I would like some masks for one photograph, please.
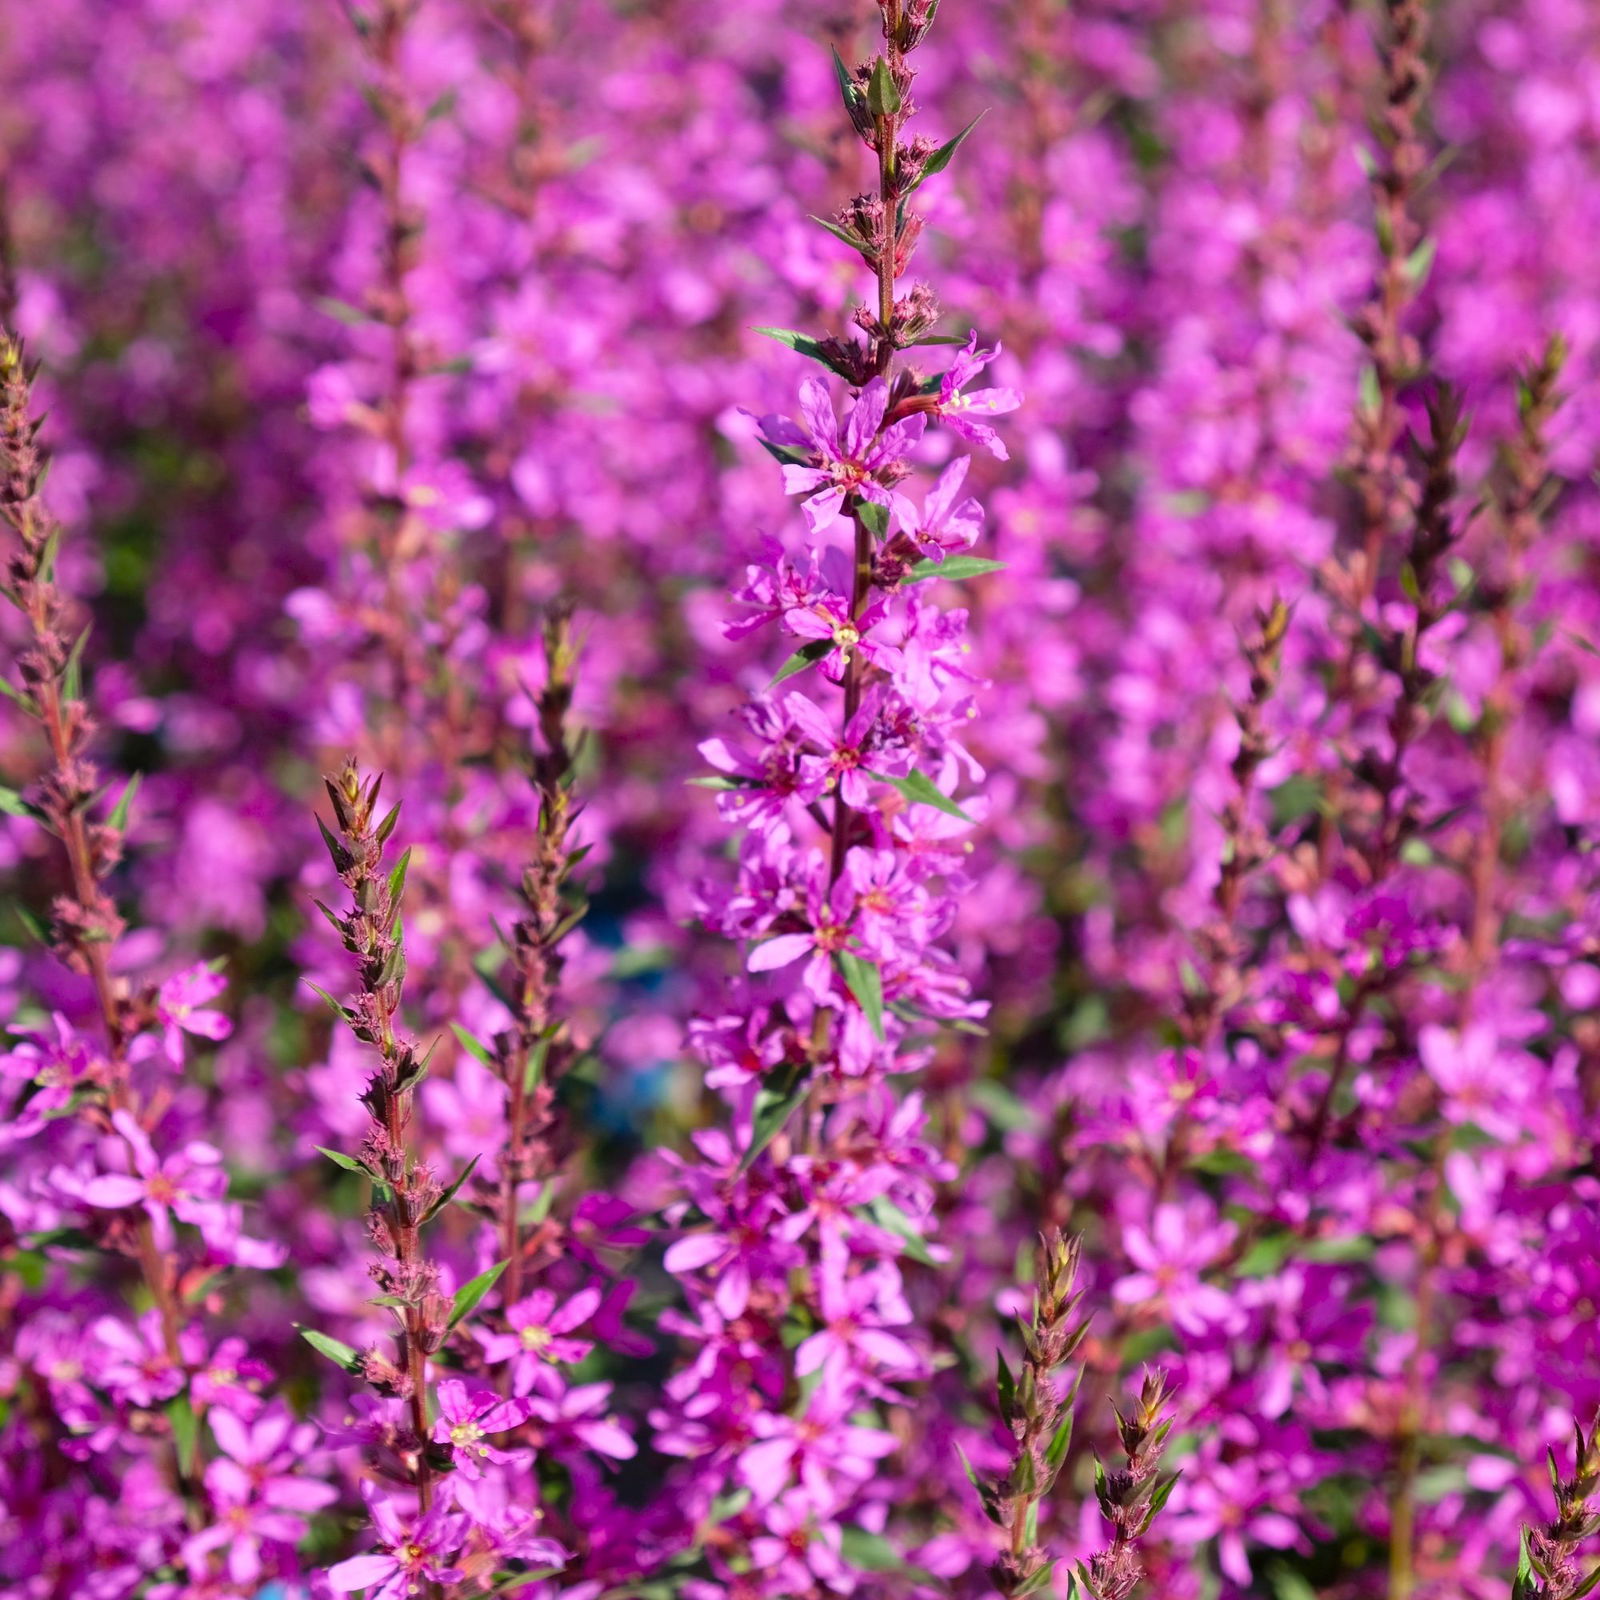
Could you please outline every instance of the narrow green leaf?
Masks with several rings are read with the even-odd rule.
[[[353,1013],[343,1004],[322,988],[309,980],[304,980],[311,989],[339,1016],[347,1022],[353,1020]]]
[[[11,701],[26,713],[32,716],[35,708],[31,697],[0,676],[0,695]]]
[[[1358,379],[1358,403],[1362,411],[1371,414],[1377,414],[1381,404],[1381,394],[1376,369],[1370,364],[1365,364],[1361,367]]]
[[[1438,239],[1431,237],[1422,241],[1406,260],[1404,267],[1404,273],[1408,283],[1414,289],[1420,289],[1429,276],[1437,250]]]
[[[874,537],[881,541],[886,537],[888,522],[888,509],[875,502],[861,499],[855,508],[855,515]]]
[[[758,443],[781,465],[807,465],[810,460],[809,454],[803,449],[779,444],[763,437],[758,439]]]
[[[872,778],[890,784],[910,803],[926,804],[969,824],[974,820],[920,772],[913,771],[901,779],[874,772],[868,773]]]
[[[825,218],[812,214],[810,220],[815,222],[839,240],[865,256],[870,248],[867,243],[845,229]]]
[[[1069,1449],[1073,1431],[1073,1413],[1068,1409],[1051,1440],[1046,1452],[1046,1461],[1052,1472],[1059,1471]]]
[[[929,158],[920,176],[907,192],[912,192],[929,178],[945,170],[961,145],[972,132],[986,112],[980,112],[964,129],[936,150]]]
[[[903,1242],[905,1255],[921,1264],[931,1266],[936,1264],[926,1242],[909,1216],[885,1194],[876,1197],[865,1210],[872,1220]]]
[[[875,117],[894,116],[902,109],[902,98],[885,57],[878,56],[866,92],[868,107]]]
[[[809,642],[793,653],[780,667],[768,685],[769,689],[793,676],[797,675],[824,658],[833,650],[834,646],[831,640],[815,640]]]
[[[412,852],[409,845],[401,854],[390,874],[388,885],[391,903],[397,906],[403,893]]]
[[[741,1159],[739,1171],[746,1172],[782,1129],[805,1097],[809,1086],[807,1076],[803,1076],[788,1086],[764,1085],[758,1092],[753,1106],[751,1141]]]
[[[478,1163],[480,1156],[475,1155],[455,1180],[428,1209],[419,1220],[423,1223],[430,1221],[437,1215],[451,1202],[470,1176]]]
[[[752,780],[738,778],[724,774],[713,774],[693,778],[686,780],[689,785],[717,791],[730,791],[752,787]]]
[[[61,678],[63,693],[66,699],[73,701],[80,699],[82,694],[82,658],[91,629],[86,626],[75,641],[68,655]]]
[[[375,1174],[362,1162],[344,1153],[320,1146],[314,1146],[317,1150],[341,1169],[375,1179]]]
[[[849,378],[852,374],[848,369],[830,358],[821,342],[813,337],[791,330],[773,327],[757,327],[753,331],[776,340],[792,350],[813,360],[839,375]]]
[[[6,787],[0,787],[0,813],[18,817],[28,817],[37,820],[39,816],[38,809],[30,803],[24,800],[18,792]]]
[[[348,1372],[357,1372],[360,1362],[360,1354],[355,1348],[318,1331],[299,1324],[293,1324],[304,1340],[315,1349]]]
[[[358,307],[343,301],[329,297],[321,297],[314,302],[316,309],[329,316],[349,326],[361,326],[373,320]]]
[[[861,93],[836,47],[831,47],[832,62],[846,111],[853,113],[855,107],[861,98]]]
[[[490,1292],[510,1262],[502,1261],[471,1280],[457,1291],[452,1303],[452,1310],[448,1325],[452,1329],[472,1312]]]
[[[913,565],[905,582],[915,583],[937,578],[953,581],[979,576],[1005,569],[1007,563],[976,557],[952,556],[940,562],[924,560]]]
[[[126,830],[132,804],[139,790],[142,780],[142,774],[136,771],[129,778],[117,802],[108,817],[108,825],[119,832]]]
[[[848,951],[841,951],[835,956],[841,973],[878,1039],[884,1040],[884,1003],[881,971],[875,963]]]
[[[495,1057],[488,1047],[462,1026],[453,1022],[449,1025],[457,1040],[466,1051],[490,1069],[497,1069]]]
[[[846,1525],[839,1529],[841,1553],[848,1564],[860,1571],[896,1571],[904,1565],[903,1557],[884,1536],[857,1526]]]
[[[180,1473],[185,1479],[193,1476],[196,1461],[199,1433],[199,1422],[188,1394],[184,1392],[175,1397],[165,1409],[171,1431]]]

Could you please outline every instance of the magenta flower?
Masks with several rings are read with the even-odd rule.
[[[796,1479],[817,1504],[826,1504],[836,1497],[838,1483],[866,1483],[898,1446],[893,1435],[881,1429],[863,1425],[853,1419],[855,1405],[848,1387],[829,1383],[825,1378],[813,1393],[801,1416],[761,1411],[753,1421],[756,1438],[740,1455],[738,1475],[760,1504],[771,1504]]]
[[[583,1449],[613,1460],[632,1459],[637,1453],[636,1442],[611,1411],[612,1385],[604,1382],[574,1386],[558,1396],[536,1395],[530,1403],[530,1415],[540,1422],[546,1445],[571,1447],[574,1442]]]
[[[1208,1225],[1209,1207],[1187,1208],[1169,1204],[1158,1207],[1149,1230],[1133,1225],[1126,1230],[1124,1242],[1129,1258],[1139,1270],[1116,1281],[1112,1295],[1119,1303],[1133,1305],[1155,1302],[1180,1330],[1195,1335],[1214,1325],[1231,1326],[1239,1322],[1239,1310],[1224,1290],[1204,1282],[1199,1274],[1218,1260],[1237,1232],[1230,1223]]]
[[[810,924],[805,932],[783,932],[756,945],[747,960],[747,969],[754,973],[776,971],[804,958],[809,958],[802,984],[818,1005],[828,1004],[836,989],[832,958],[850,943],[856,898],[855,885],[843,877],[830,886],[827,882],[825,865],[813,861],[806,875],[804,916]]]
[[[816,1584],[845,1595],[854,1589],[854,1579],[842,1557],[842,1535],[837,1525],[819,1515],[816,1507],[804,1490],[791,1490],[765,1509],[766,1532],[751,1540],[750,1557],[756,1567],[766,1573],[777,1594],[802,1594],[814,1591]]]
[[[807,465],[789,463],[782,466],[785,492],[806,495],[802,508],[812,533],[823,534],[839,514],[847,494],[887,507],[891,504],[887,482],[893,479],[904,456],[924,431],[924,419],[917,415],[883,428],[888,401],[888,385],[879,377],[865,386],[841,429],[826,385],[817,378],[806,378],[801,385],[802,426],[781,415],[762,418],[762,430],[767,440],[783,449],[805,452],[810,458]]]
[[[1008,451],[995,429],[985,423],[973,419],[980,415],[999,415],[1015,410],[1022,404],[1021,392],[1008,388],[989,388],[970,395],[964,392],[966,385],[1001,352],[999,344],[990,352],[977,349],[977,334],[974,330],[965,348],[958,353],[941,380],[936,401],[931,409],[948,427],[970,443],[985,449],[1000,460],[1008,460]]]
[[[214,1410],[209,1417],[212,1434],[224,1454],[206,1467],[204,1482],[215,1512],[215,1521],[186,1540],[183,1555],[190,1561],[221,1547],[227,1550],[226,1569],[236,1584],[256,1583],[263,1571],[262,1546],[273,1544],[292,1546],[306,1533],[306,1517],[339,1498],[335,1486],[294,1471],[306,1455],[314,1430],[306,1425],[298,1425],[279,1402],[250,1424],[227,1410]]]
[[[553,1366],[579,1362],[588,1354],[593,1342],[569,1337],[572,1331],[590,1318],[600,1304],[600,1290],[589,1287],[569,1297],[558,1309],[556,1294],[541,1288],[508,1308],[506,1314],[511,1330],[508,1334],[475,1329],[489,1365],[511,1360],[514,1391],[520,1396],[534,1392],[559,1393],[564,1386]]]
[[[207,1005],[228,987],[222,975],[201,964],[184,970],[165,980],[159,987],[156,1006],[157,1015],[163,1027],[163,1050],[169,1061],[180,1068],[184,1059],[182,1035],[188,1033],[214,1041],[226,1039],[231,1034],[232,1024],[229,1017]]]
[[[898,1272],[889,1264],[845,1278],[842,1263],[831,1263],[823,1259],[818,1299],[823,1327],[800,1344],[795,1353],[795,1371],[802,1376],[824,1369],[835,1382],[852,1370],[861,1376],[876,1371],[903,1378],[915,1375],[923,1365],[915,1351],[892,1329],[911,1325],[913,1318],[902,1291]]]
[[[504,1399],[488,1389],[473,1390],[459,1379],[443,1379],[437,1386],[439,1413],[432,1435],[435,1442],[449,1444],[456,1467],[466,1477],[474,1479],[483,1476],[483,1462],[504,1463],[520,1458],[523,1452],[506,1452],[488,1443],[486,1436],[514,1428],[527,1418],[531,1404],[526,1399]]]
[[[783,624],[797,636],[813,644],[826,642],[832,647],[820,662],[822,673],[834,681],[839,681],[851,660],[858,657],[869,664],[890,670],[899,656],[894,648],[871,636],[871,630],[887,616],[887,602],[882,598],[873,598],[857,615],[852,615],[847,597],[842,593],[828,592],[812,599],[806,605],[793,607],[783,612]]]
[[[173,1240],[171,1215],[201,1227],[213,1221],[217,1202],[226,1192],[227,1182],[220,1152],[203,1141],[191,1141],[181,1152],[159,1160],[145,1132],[128,1112],[118,1111],[112,1114],[112,1122],[125,1141],[137,1175],[103,1175],[90,1180],[82,1192],[88,1204],[107,1209],[121,1209],[138,1205],[150,1216],[159,1248],[171,1249]]]
[[[1501,1045],[1496,1028],[1485,1022],[1473,1022],[1457,1032],[1431,1023],[1418,1029],[1417,1046],[1425,1069],[1443,1093],[1444,1116],[1452,1123],[1476,1125],[1492,1138],[1511,1144],[1523,1136],[1527,1128],[1526,1108],[1536,1085],[1535,1065],[1525,1052]]]
[[[381,1546],[380,1552],[349,1558],[328,1570],[327,1583],[336,1594],[368,1589],[366,1600],[412,1600],[424,1584],[451,1584],[463,1578],[462,1570],[454,1564],[468,1527],[467,1518],[449,1509],[447,1500],[437,1501],[426,1514],[403,1510],[384,1491],[368,1483],[363,1490]]]
[[[1257,1468],[1247,1459],[1235,1463],[1207,1462],[1202,1472],[1193,1472],[1180,1508],[1172,1521],[1173,1531],[1187,1542],[1211,1538],[1217,1539],[1218,1563],[1224,1575],[1242,1588],[1251,1585],[1252,1572],[1246,1544],[1247,1540],[1275,1549],[1291,1549],[1302,1541],[1294,1520],[1273,1507],[1271,1495]]]
[[[911,539],[925,555],[935,561],[942,561],[947,554],[970,548],[982,533],[984,513],[978,501],[971,497],[957,499],[970,467],[971,457],[963,455],[952,460],[927,492],[920,510],[906,497],[897,493],[893,498],[894,516],[897,528]]]

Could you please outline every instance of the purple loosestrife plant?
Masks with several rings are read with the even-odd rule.
[[[19,341],[0,329],[0,515],[15,541],[5,555],[4,593],[25,621],[17,680],[4,682],[6,698],[41,731],[47,754],[43,775],[24,793],[4,789],[7,812],[34,820],[59,842],[67,874],[42,932],[59,961],[86,986],[38,1029],[13,1024],[11,1047],[0,1059],[5,1095],[7,1282],[7,1420],[0,1428],[7,1550],[0,1571],[18,1592],[54,1593],[92,1569],[130,1593],[160,1572],[165,1595],[253,1595],[267,1579],[298,1577],[294,1551],[312,1514],[335,1497],[329,1486],[301,1477],[314,1435],[259,1392],[272,1374],[237,1338],[212,1338],[198,1311],[218,1308],[228,1267],[275,1267],[282,1255],[243,1234],[217,1148],[198,1136],[197,1100],[184,1083],[190,1037],[226,1039],[231,1023],[213,1005],[225,983],[210,967],[190,966],[163,979],[131,976],[123,920],[104,882],[121,859],[136,780],[111,807],[90,747],[95,730],[81,662],[88,630],[75,624],[58,576],[63,531],[41,496],[48,463],[32,401],[33,375]],[[117,1261],[133,1264],[142,1291],[127,1305]]]
[[[1562,1478],[1553,1448],[1548,1454],[1550,1485],[1556,1501],[1556,1516],[1539,1527],[1525,1527],[1511,1600],[1579,1600],[1600,1585],[1600,1566],[1582,1575],[1577,1560],[1579,1549],[1600,1530],[1600,1508],[1591,1503],[1600,1493],[1600,1419],[1597,1415],[1586,1438],[1581,1422],[1574,1421],[1574,1458],[1571,1478]]]
[[[670,1324],[698,1349],[656,1413],[657,1449],[694,1462],[709,1578],[685,1583],[685,1594],[849,1592],[861,1571],[901,1565],[907,1557],[893,1519],[890,1416],[929,1372],[929,1352],[904,1296],[904,1259],[940,1259],[926,1235],[935,1182],[951,1171],[925,1139],[922,1094],[905,1082],[927,1058],[926,1029],[973,1022],[984,1010],[939,942],[954,917],[968,833],[982,806],[953,792],[982,775],[962,743],[979,687],[965,666],[964,611],[939,609],[926,586],[978,576],[996,564],[966,554],[983,526],[979,502],[962,494],[966,460],[951,464],[920,505],[904,490],[929,421],[1004,456],[986,420],[1020,403],[1011,389],[968,390],[997,352],[932,335],[940,311],[926,285],[896,294],[922,226],[911,196],[946,167],[966,134],[942,144],[903,135],[914,108],[911,54],[928,35],[936,5],[885,0],[882,53],[852,70],[835,58],[839,86],[853,129],[874,157],[877,183],[825,225],[873,270],[876,294],[854,313],[857,337],[816,339],[786,330],[764,330],[844,380],[854,395],[842,408],[824,379],[804,380],[799,418],[765,416],[761,436],[801,503],[806,546],[797,558],[775,543],[738,594],[753,613],[729,635],[776,625],[799,645],[743,712],[744,734],[705,743],[723,816],[741,825],[735,881],[705,886],[700,911],[709,926],[748,945],[747,978],[692,1028],[699,1056],[731,1112],[731,1129],[697,1133],[673,1217],[685,1230],[665,1256],[688,1296],[687,1314]],[[905,363],[905,351],[932,341],[962,345],[947,373],[926,375]]]

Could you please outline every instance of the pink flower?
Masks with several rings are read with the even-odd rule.
[[[969,395],[963,392],[967,384],[1001,352],[998,344],[991,352],[977,349],[977,334],[975,330],[941,379],[933,414],[941,418],[951,429],[969,442],[986,449],[1000,460],[1008,460],[1008,451],[994,428],[972,419],[978,415],[999,415],[1015,410],[1022,404],[1021,392],[1008,388],[991,388]]]
[[[219,1151],[202,1141],[192,1141],[180,1152],[160,1161],[143,1129],[126,1110],[112,1113],[112,1122],[125,1141],[137,1175],[102,1175],[89,1180],[82,1195],[90,1205],[111,1210],[140,1205],[151,1218],[158,1247],[168,1251],[174,1246],[171,1214],[198,1226],[208,1225],[214,1218],[216,1201],[226,1192],[227,1183]]]
[[[591,1341],[566,1337],[594,1314],[601,1301],[600,1291],[592,1286],[572,1295],[557,1310],[557,1296],[550,1290],[540,1289],[509,1307],[505,1313],[512,1331],[500,1334],[477,1329],[486,1362],[492,1365],[511,1359],[514,1390],[519,1396],[534,1392],[559,1393],[564,1386],[553,1368],[560,1363],[572,1364],[583,1360],[592,1347]]]
[[[294,1546],[306,1532],[306,1516],[339,1498],[335,1486],[294,1471],[308,1452],[316,1429],[296,1423],[280,1402],[249,1424],[227,1410],[214,1410],[208,1416],[213,1436],[224,1454],[207,1466],[204,1481],[214,1509],[214,1522],[189,1538],[184,1545],[185,1560],[192,1561],[210,1551],[226,1547],[228,1575],[238,1584],[254,1584],[263,1574],[262,1545]]]
[[[426,1514],[401,1510],[385,1492],[369,1483],[363,1490],[381,1546],[380,1552],[351,1558],[332,1567],[327,1574],[328,1585],[336,1594],[368,1589],[366,1600],[412,1600],[423,1584],[452,1584],[464,1575],[453,1563],[467,1531],[467,1519],[449,1509],[447,1500],[437,1500]]]
[[[432,1436],[435,1442],[449,1444],[456,1467],[466,1478],[482,1477],[484,1462],[505,1463],[522,1454],[506,1452],[488,1443],[485,1436],[514,1428],[527,1418],[531,1404],[525,1399],[504,1399],[490,1390],[472,1390],[459,1379],[443,1379],[437,1386],[439,1413]]]
[[[802,426],[781,415],[762,418],[762,430],[767,440],[783,451],[805,455],[809,464],[786,462],[782,468],[785,492],[806,495],[802,510],[813,533],[825,533],[849,494],[886,507],[891,503],[886,481],[898,475],[895,469],[924,430],[924,419],[917,415],[883,429],[888,400],[888,385],[878,377],[865,386],[841,429],[826,385],[817,378],[806,378],[801,385]]]
[[[157,1015],[164,1028],[163,1043],[164,1053],[174,1066],[182,1066],[184,1058],[182,1035],[188,1033],[215,1041],[226,1039],[232,1033],[232,1022],[222,1012],[209,1008],[206,1003],[225,991],[227,984],[222,975],[201,964],[187,969],[165,980],[159,987],[156,1007]]]

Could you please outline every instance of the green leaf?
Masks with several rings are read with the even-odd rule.
[[[312,1347],[348,1372],[355,1373],[360,1366],[360,1353],[354,1348],[318,1331],[295,1323],[295,1328]]]
[[[451,1030],[462,1047],[485,1066],[498,1072],[498,1067],[495,1057],[488,1047],[462,1026],[451,1022]]]
[[[1361,410],[1370,414],[1377,414],[1381,404],[1381,394],[1376,369],[1370,364],[1364,364],[1360,370],[1358,381],[1358,403]]]
[[[927,559],[914,564],[905,581],[910,584],[937,578],[953,581],[984,575],[1005,569],[1006,563],[977,557],[951,556],[938,563]]]
[[[867,86],[866,95],[869,110],[877,117],[896,115],[901,109],[903,101],[885,57],[879,55]]]
[[[347,302],[329,297],[321,297],[314,302],[316,309],[329,316],[349,326],[362,326],[373,320],[366,312]]]
[[[860,500],[855,508],[855,514],[859,520],[875,538],[881,541],[887,536],[888,512],[886,508],[872,501]]]
[[[916,1228],[911,1218],[887,1195],[876,1196],[865,1210],[872,1220],[904,1242],[904,1255],[922,1264],[931,1266],[937,1264],[930,1252],[926,1241]]]
[[[892,777],[875,772],[868,772],[870,777],[891,785],[910,803],[928,804],[938,810],[970,824],[974,820],[920,772],[913,771],[903,778]]]
[[[685,781],[690,785],[723,792],[744,789],[753,786],[752,780],[739,778],[724,774],[713,774],[692,778]]]
[[[175,1397],[165,1409],[171,1431],[180,1473],[185,1478],[193,1477],[199,1438],[199,1422],[188,1394],[184,1392]]]
[[[776,340],[796,352],[816,361],[837,374],[848,378],[852,376],[850,370],[829,357],[820,341],[810,336],[791,330],[773,327],[757,327],[753,331]]]
[[[840,1528],[842,1556],[849,1565],[861,1571],[896,1571],[904,1565],[903,1557],[884,1536],[857,1526],[846,1525]]]
[[[824,658],[835,648],[832,640],[814,640],[801,647],[782,664],[768,685],[769,689],[793,676],[797,675]]]
[[[11,701],[27,714],[34,715],[34,708],[32,698],[0,676],[0,695]]]
[[[1036,1116],[1013,1091],[996,1079],[980,1079],[972,1084],[969,1091],[970,1097],[997,1130],[1003,1133],[1022,1131],[1036,1126]]]
[[[1052,1472],[1059,1471],[1069,1449],[1073,1431],[1073,1413],[1068,1409],[1051,1440],[1046,1452],[1046,1462]]]
[[[1047,1562],[1021,1585],[1012,1591],[1013,1596],[1018,1600],[1022,1597],[1037,1593],[1049,1583],[1056,1563],[1052,1560]]]
[[[353,1013],[343,1004],[322,988],[309,980],[305,980],[307,984],[331,1009],[344,1020],[348,1022],[353,1020]]]
[[[786,1088],[764,1084],[757,1094],[753,1107],[751,1143],[742,1156],[739,1166],[740,1172],[747,1171],[782,1129],[805,1097],[809,1086],[808,1077],[803,1075]]]
[[[865,257],[871,248],[867,243],[845,229],[825,218],[812,214],[810,219],[818,224],[835,237]]]
[[[907,192],[912,192],[929,178],[945,170],[959,148],[986,113],[981,111],[964,129],[936,150],[929,158],[916,182],[911,185]]]
[[[391,903],[397,906],[403,893],[412,852],[409,845],[401,854],[390,874],[388,885]]]
[[[37,807],[26,801],[14,790],[0,786],[0,813],[18,817],[26,817],[39,820],[40,814]]]
[[[884,1039],[884,1003],[881,971],[876,964],[848,951],[839,951],[836,958],[841,973],[879,1041]]]
[[[91,630],[86,626],[71,647],[61,677],[62,691],[66,699],[76,701],[82,697],[82,674],[81,667],[84,650]]]
[[[1422,241],[1407,259],[1404,265],[1404,274],[1409,285],[1414,289],[1420,289],[1429,276],[1437,250],[1437,238],[1430,237]]]
[[[423,1223],[430,1221],[448,1205],[471,1175],[481,1157],[475,1155],[456,1179],[427,1210],[419,1220]]]
[[[129,778],[122,793],[108,817],[108,825],[120,833],[126,829],[132,804],[139,790],[142,780],[142,773],[135,772]]]
[[[861,93],[836,47],[830,47],[834,70],[846,111],[853,113],[854,108],[861,98]]]
[[[1529,1529],[1525,1524],[1521,1530],[1518,1559],[1513,1588],[1513,1600],[1521,1600],[1533,1592],[1534,1574],[1529,1541]]]
[[[315,1146],[318,1151],[339,1167],[347,1171],[375,1179],[375,1174],[362,1162],[348,1155],[325,1147]]]
[[[996,1348],[996,1392],[1002,1415],[1009,1421],[1015,1402],[1015,1379],[1004,1356],[1003,1350]]]
[[[448,1327],[452,1329],[474,1310],[489,1293],[510,1262],[502,1261],[471,1280],[457,1291],[454,1297]]]
[[[758,440],[762,447],[777,461],[783,465],[807,465],[811,458],[805,450],[776,443],[763,437]]]

